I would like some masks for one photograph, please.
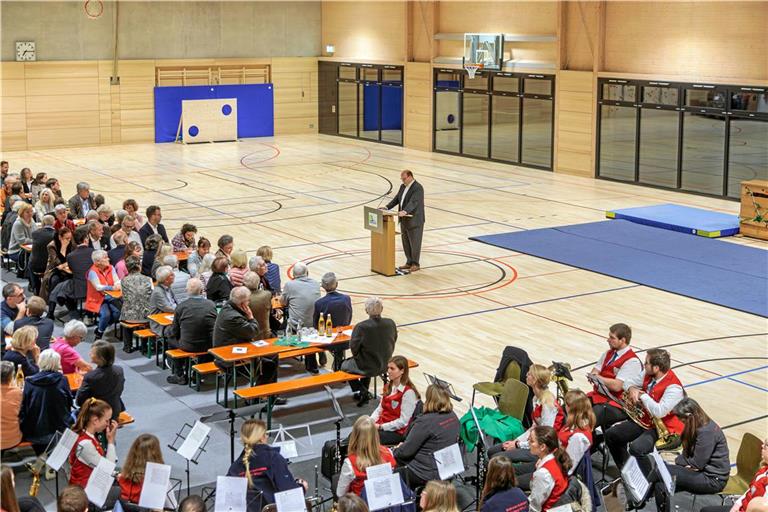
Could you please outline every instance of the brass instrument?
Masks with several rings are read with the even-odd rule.
[[[27,463],[26,467],[30,472],[32,476],[32,480],[29,491],[29,496],[37,496],[39,490],[40,484],[40,478],[42,473],[45,469],[45,463],[42,458],[38,458],[37,460],[32,463]]]

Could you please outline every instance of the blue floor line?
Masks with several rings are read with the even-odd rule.
[[[732,378],[728,378],[728,380],[748,386],[765,392],[768,392],[768,388],[766,388],[749,383],[736,379]]]
[[[684,387],[689,388],[708,383],[725,379],[734,380],[738,382],[742,382],[735,379],[730,379],[733,377],[744,374],[765,369],[768,369],[768,364],[760,367],[742,371],[726,375],[719,376],[690,384]]]

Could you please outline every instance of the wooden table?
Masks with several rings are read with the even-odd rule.
[[[284,307],[281,302],[279,297],[275,296],[276,297],[273,297],[271,301],[271,305],[272,309],[281,309]]]
[[[258,359],[275,355],[285,352],[296,350],[295,346],[274,345],[278,338],[263,339],[268,345],[258,347],[249,342],[212,348],[208,351],[215,359],[224,363],[231,369],[232,375],[233,389],[237,389],[237,363],[249,363],[250,385],[254,385],[255,366]],[[354,326],[340,326],[333,329],[338,335],[331,344],[315,343],[310,343],[310,346],[322,348],[327,347],[336,347],[350,342],[350,337],[342,332],[350,329]],[[228,379],[225,375],[223,405],[228,405]],[[244,353],[234,353],[234,348],[245,349]]]
[[[27,252],[31,252],[32,250],[32,244],[21,244],[21,248]]]
[[[106,294],[116,299],[122,298],[122,290],[120,289],[116,289],[118,290],[113,290],[105,291],[105,295]]]
[[[148,319],[155,321],[158,324],[162,326],[168,326],[172,324],[174,318],[174,314],[170,313],[156,313],[158,314],[148,315]]]
[[[177,258],[178,262],[182,262],[187,261],[189,256],[189,252],[185,251],[174,251],[173,253]]]
[[[72,373],[68,374],[64,374],[68,382],[70,389],[73,393],[77,391],[81,386],[83,381],[83,374],[79,373]]]

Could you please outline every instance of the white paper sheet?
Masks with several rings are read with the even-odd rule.
[[[89,500],[99,507],[103,506],[107,498],[114,480],[113,473],[115,469],[115,463],[110,461],[102,456],[97,466],[93,470],[89,478],[85,488],[85,492]]]
[[[196,421],[196,422],[177,451],[179,455],[188,460],[192,460],[205,439],[210,434],[211,427],[200,422],[201,421]]]
[[[639,466],[635,457],[630,456],[621,471],[622,479],[625,485],[632,495],[635,501],[640,503],[649,491],[650,485]]]
[[[333,333],[332,337],[321,336],[314,334],[302,337],[302,341],[306,342],[324,344],[328,344],[332,343],[335,339],[338,333]]]
[[[296,443],[294,440],[283,441],[275,442],[271,445],[274,447],[278,447],[280,450],[280,454],[285,458],[289,459],[298,456],[298,451]]]
[[[673,480],[668,468],[666,464],[659,453],[654,446],[654,449],[651,455],[652,455],[658,468],[658,471],[667,490],[670,495],[674,494],[674,489],[675,483]]]
[[[366,470],[366,479],[374,479],[388,476],[392,474],[392,466],[388,463],[384,463],[372,466],[369,466]]]
[[[171,470],[171,466],[169,465],[148,462],[145,469],[145,473],[138,506],[151,509],[162,509],[165,503],[168,489]]]
[[[217,480],[214,512],[247,512],[247,502],[246,498],[247,492],[247,479],[243,477],[236,477],[218,476]]]
[[[305,512],[306,506],[304,495],[302,486],[287,491],[279,492],[274,494],[277,512]]]
[[[174,318],[174,314],[168,314],[164,315],[165,318],[166,319],[171,322],[173,322]]]
[[[404,499],[400,482],[400,478],[398,474],[390,474],[390,475],[378,478],[368,479],[364,482],[369,510],[373,511],[387,508],[404,503]]]
[[[67,459],[71,452],[77,440],[78,435],[69,429],[66,429],[63,433],[58,443],[47,459],[46,464],[55,471],[58,471]]]
[[[551,508],[550,507],[549,512],[573,512],[573,510],[570,504],[566,504],[557,507]]]
[[[235,354],[243,354],[247,353],[247,348],[245,347],[240,347],[234,346],[236,347],[232,347],[232,353]]]
[[[441,480],[446,480],[457,474],[463,473],[464,469],[463,462],[458,444],[456,443],[443,449],[434,452],[434,457],[437,463],[438,472]]]
[[[269,346],[269,343],[263,340],[259,340],[251,342],[252,345],[258,348],[262,347]]]
[[[343,330],[342,333],[343,334],[346,336],[351,336],[353,331],[352,329],[345,329],[347,330]]]

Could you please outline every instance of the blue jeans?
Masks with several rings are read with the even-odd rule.
[[[105,296],[104,300],[99,311],[98,330],[103,333],[109,325],[119,322],[120,311],[115,304],[114,299],[110,296]]]

